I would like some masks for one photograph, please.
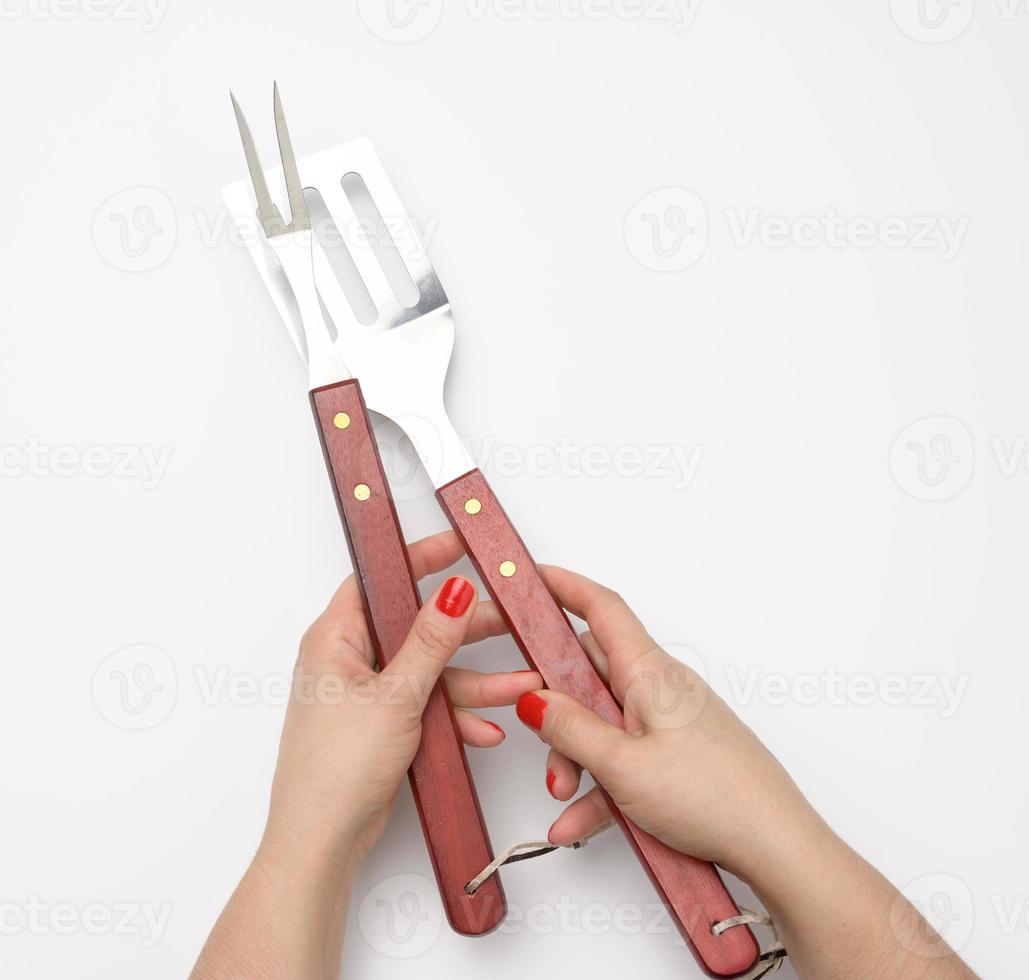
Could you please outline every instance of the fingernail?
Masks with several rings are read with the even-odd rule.
[[[439,610],[451,618],[460,618],[468,609],[475,594],[475,590],[471,583],[460,577],[451,577],[443,586],[436,600],[436,605]]]
[[[533,692],[522,695],[519,699],[516,706],[516,712],[520,720],[537,731],[541,729],[543,718],[548,702],[537,694]]]
[[[506,734],[502,728],[498,725],[492,722],[485,719],[482,719],[487,725],[497,731],[504,738],[506,738]]]
[[[556,772],[549,768],[546,775],[546,785],[549,793],[553,796],[554,794],[554,786],[556,782]]]

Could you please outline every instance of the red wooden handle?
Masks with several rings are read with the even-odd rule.
[[[352,380],[314,390],[310,395],[354,567],[360,582],[380,668],[389,662],[403,644],[418,612],[420,600],[399,521],[357,380]],[[493,860],[493,852],[445,687],[442,682],[436,684],[424,712],[422,742],[409,770],[409,778],[446,913],[454,930],[465,935],[481,935],[498,926],[506,912],[506,899],[496,874],[471,897],[464,892],[465,885]]]
[[[587,657],[565,613],[550,594],[532,558],[480,471],[474,470],[441,488],[436,495],[511,629],[514,638],[531,666],[540,672],[549,688],[571,695],[610,723],[623,725],[623,717],[619,705]],[[608,797],[611,809],[700,964],[710,974],[721,978],[740,975],[753,967],[760,952],[752,932],[746,927],[730,928],[717,937],[711,933],[711,925],[740,913],[713,865],[677,852],[625,818]]]

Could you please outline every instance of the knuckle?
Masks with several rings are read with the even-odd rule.
[[[320,620],[317,620],[307,628],[302,636],[300,643],[300,649],[303,652],[316,648],[320,645],[322,632]]]
[[[605,588],[604,595],[604,599],[609,605],[616,606],[622,606],[626,605],[625,601],[622,595],[617,591],[609,588]]]
[[[600,591],[599,600],[605,607],[612,608],[622,607],[627,604],[621,594],[615,590],[605,586],[602,586]]]
[[[560,746],[568,746],[574,744],[579,727],[574,712],[565,708],[559,708],[550,719],[550,743]]]
[[[618,739],[604,752],[604,767],[610,772],[621,775],[634,772],[639,764],[635,745],[627,739]]]
[[[598,586],[597,591],[592,597],[585,611],[587,620],[592,623],[598,617],[604,617],[616,615],[628,609],[628,605],[619,593],[605,586]]]
[[[331,645],[327,642],[324,627],[317,621],[308,628],[301,639],[298,660],[298,669],[317,672],[328,669],[333,665],[333,653]]]
[[[435,659],[450,653],[451,641],[446,631],[434,623],[426,619],[421,619],[414,625],[414,637],[419,647]]]

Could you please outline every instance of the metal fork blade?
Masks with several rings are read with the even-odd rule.
[[[281,214],[273,201],[263,172],[250,129],[234,94],[230,90],[230,95],[241,139],[248,168],[258,204],[258,216],[266,236],[281,234],[285,227]]]
[[[311,225],[300,179],[296,158],[291,142],[277,84],[273,83],[274,116],[276,133],[291,212],[291,230],[300,231],[309,229]]]

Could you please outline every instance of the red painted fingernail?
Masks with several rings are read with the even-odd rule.
[[[506,734],[502,728],[498,725],[492,722],[485,719],[482,719],[486,724],[501,734],[502,737],[506,738]]]
[[[538,731],[541,729],[544,714],[549,703],[537,694],[533,692],[522,695],[519,699],[516,706],[516,712],[519,718],[526,724]]]
[[[546,783],[548,791],[553,797],[554,794],[554,786],[556,782],[556,771],[548,769],[546,777]]]
[[[471,583],[460,577],[451,577],[443,586],[436,600],[436,605],[439,610],[451,618],[460,618],[468,609],[475,594],[475,590]]]

